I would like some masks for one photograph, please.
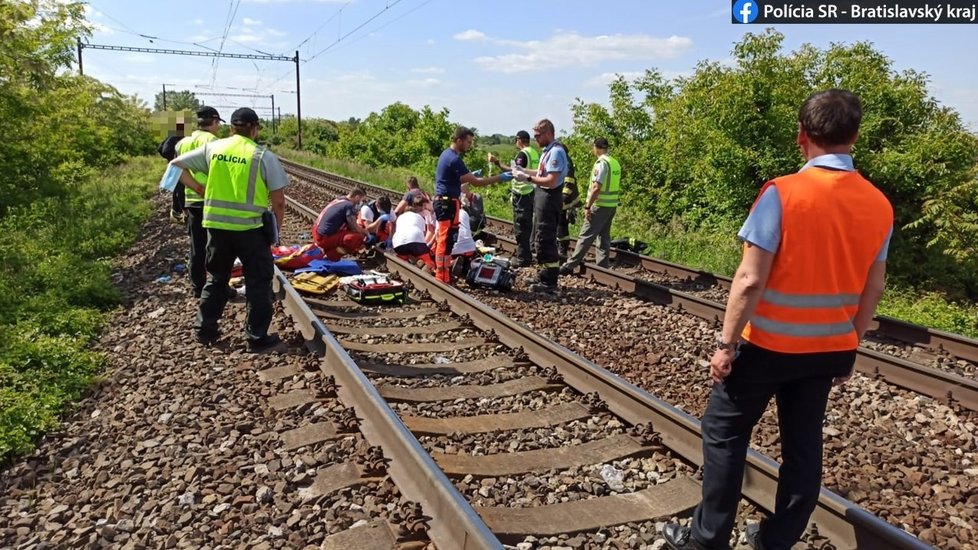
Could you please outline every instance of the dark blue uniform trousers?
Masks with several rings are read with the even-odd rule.
[[[765,550],[788,549],[800,538],[816,505],[821,485],[822,463],[822,426],[833,377],[849,375],[855,360],[855,351],[800,354],[779,353],[748,344],[742,347],[729,375],[722,383],[714,385],[702,423],[704,465],[703,472],[703,499],[694,512],[692,534],[694,541],[707,548],[727,548],[736,517],[752,429],[764,412],[772,396],[776,398],[782,453],[782,459],[774,514],[761,523],[761,539]]]

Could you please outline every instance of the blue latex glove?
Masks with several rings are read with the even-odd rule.
[[[392,217],[388,214],[384,214],[380,216],[379,216],[378,220],[384,222],[389,222],[391,218]]]
[[[504,172],[499,175],[499,178],[500,182],[509,182],[514,179],[512,172]]]
[[[476,177],[482,178],[482,171],[483,170],[479,169],[472,172],[472,174]]]

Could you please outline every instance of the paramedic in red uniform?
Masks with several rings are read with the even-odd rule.
[[[459,126],[454,132],[451,145],[441,155],[436,166],[434,209],[437,225],[435,254],[436,278],[445,283],[451,283],[451,265],[453,260],[451,253],[458,236],[459,223],[461,184],[466,182],[472,186],[485,186],[501,182],[512,181],[512,173],[506,172],[490,177],[481,177],[481,173],[469,171],[460,156],[472,148],[475,133],[468,128]]]
[[[358,206],[366,197],[366,191],[358,185],[347,196],[339,197],[328,204],[321,212],[312,228],[314,242],[322,249],[326,258],[332,261],[337,261],[346,255],[356,253],[363,247],[364,241],[369,233],[357,223]]]
[[[668,523],[663,528],[663,536],[672,549],[727,548],[736,517],[751,432],[773,395],[776,399],[781,441],[782,461],[773,515],[747,528],[747,540],[754,549],[787,550],[799,540],[817,503],[821,485],[822,461],[822,425],[832,384],[843,384],[851,374],[859,342],[868,328],[884,288],[885,263],[893,222],[893,209],[884,194],[855,170],[850,152],[858,134],[862,111],[858,97],[848,91],[833,89],[811,95],[800,108],[797,143],[806,162],[799,172],[771,180],[763,188],[738,236],[744,243],[743,259],[733,279],[722,329],[709,370],[714,384],[702,422],[703,464],[702,500],[694,512],[691,529]]]

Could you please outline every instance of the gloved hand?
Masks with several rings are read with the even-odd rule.
[[[509,182],[514,179],[514,174],[511,172],[504,172],[499,175],[499,181],[502,182]]]
[[[376,243],[377,241],[377,236],[373,234],[370,234],[365,237],[364,243],[366,246],[370,246]]]
[[[472,174],[476,177],[477,177],[481,178],[483,173],[481,169],[479,169],[472,172]]]
[[[378,221],[387,222],[391,221],[391,215],[389,214],[383,214],[378,217]]]
[[[529,178],[530,177],[527,173],[520,171],[513,173],[513,176],[517,181],[522,182],[526,182]]]

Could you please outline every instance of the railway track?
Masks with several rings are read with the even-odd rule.
[[[377,264],[414,287],[412,303],[400,308],[367,308],[339,299],[302,299],[281,273],[276,273],[275,290],[310,348],[323,357],[320,368],[335,380],[340,399],[354,408],[365,436],[380,446],[389,461],[387,471],[407,499],[420,503],[428,522],[427,536],[440,548],[500,548],[502,543],[534,541],[578,547],[650,542],[655,520],[685,515],[700,497],[695,472],[701,461],[698,421],[457,290],[441,284],[396,257],[377,256]],[[824,489],[806,540],[812,548],[927,548],[926,544]],[[762,510],[772,509],[777,475],[776,463],[751,451],[743,497]],[[594,474],[593,467],[604,463],[625,477],[621,481]],[[290,207],[311,222],[317,213],[292,202]]]
[[[856,365],[856,370],[871,377],[878,377],[893,385],[944,401],[951,401],[969,410],[978,411],[978,384],[973,363],[978,360],[978,341],[961,336],[935,331],[886,317],[876,317],[877,333],[914,345],[923,346],[932,353],[944,354],[952,353],[961,358],[959,362],[971,362],[971,369],[962,368],[955,362],[938,363],[942,368],[932,367],[865,346],[860,347]],[[654,282],[621,269],[605,269],[587,262],[581,269],[582,275],[598,283],[627,292],[659,304],[670,305],[707,320],[720,322],[723,318],[724,304]],[[730,279],[628,252],[614,251],[613,260],[623,265],[682,278],[681,287],[729,288]],[[391,190],[342,177],[288,161],[283,161],[285,167],[291,173],[337,194],[345,193],[353,183],[365,187],[370,195],[391,194]],[[495,245],[510,253],[515,250],[515,241],[501,233],[512,225],[497,218],[489,218],[489,226],[499,231],[495,236]]]

